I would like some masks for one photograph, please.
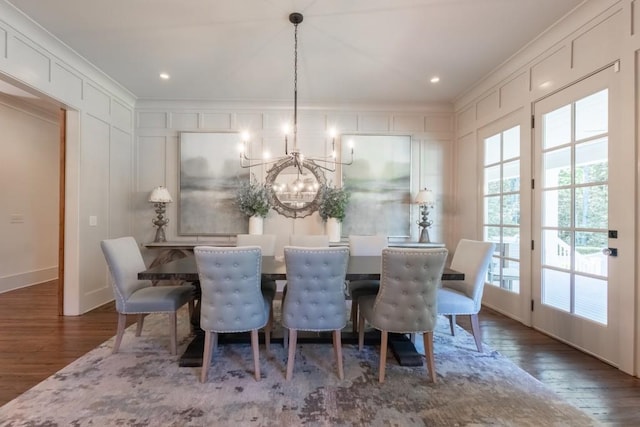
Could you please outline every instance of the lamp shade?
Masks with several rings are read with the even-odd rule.
[[[422,204],[433,205],[435,200],[434,197],[433,193],[431,190],[423,189],[418,192],[414,201],[417,204],[424,205]]]
[[[154,188],[151,193],[149,197],[148,201],[154,203],[170,203],[173,201],[171,196],[167,189],[163,186],[159,186]]]

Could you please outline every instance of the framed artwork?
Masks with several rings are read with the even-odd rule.
[[[240,139],[239,133],[181,132],[179,136],[179,157],[180,165],[179,178],[178,235],[228,235],[248,233],[248,219],[235,204],[235,196],[241,182],[249,180],[250,171],[240,167],[238,146]]]
[[[351,144],[356,148],[356,154],[352,165],[342,167],[342,185],[349,191],[351,195],[345,218],[342,224],[342,235],[386,235],[390,237],[409,237],[411,230],[410,206],[411,200],[411,136],[377,135],[341,135],[342,158],[348,158]]]

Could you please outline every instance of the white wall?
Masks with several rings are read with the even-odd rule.
[[[68,315],[81,314],[113,299],[105,262],[99,246],[100,239],[132,234],[133,219],[131,205],[133,183],[133,106],[136,98],[129,92],[9,4],[0,0],[0,77],[27,91],[38,95],[68,110],[67,123],[65,211],[64,313]],[[97,216],[97,226],[89,226],[89,216]],[[29,256],[28,252],[21,252],[21,256]]]
[[[0,174],[0,237],[0,292],[19,288],[56,279],[58,274],[59,162],[59,133],[58,118],[56,114],[33,106],[16,98],[0,95],[0,157],[2,161]]]
[[[640,49],[640,2],[636,0],[592,0],[586,2],[558,24],[547,31],[495,70],[477,85],[456,100],[455,107],[456,136],[455,149],[455,185],[456,201],[454,238],[482,238],[482,223],[477,170],[481,147],[479,133],[484,128],[510,115],[518,115],[523,132],[523,173],[531,174],[531,149],[532,141],[530,120],[533,103],[617,61],[620,66],[619,78],[622,86],[621,105],[622,116],[614,118],[616,128],[611,133],[620,136],[618,140],[625,153],[630,152],[627,170],[611,172],[627,176],[625,188],[609,188],[616,193],[624,192],[625,196],[635,201],[635,210],[617,213],[615,228],[624,230],[627,243],[620,239],[620,252],[631,259],[633,264],[638,265],[638,253],[635,249],[640,241],[637,230],[638,211],[637,204],[637,176],[635,168],[637,164],[638,83],[639,67],[636,55]],[[640,352],[637,347],[640,336],[640,328],[636,325],[639,303],[637,271],[624,271],[614,285],[619,301],[615,324],[619,323],[620,359],[619,366],[623,371],[637,375],[640,364]],[[519,318],[530,319],[529,300],[525,298]],[[522,222],[525,233],[530,233],[530,223]],[[524,275],[521,287],[531,287]]]
[[[139,101],[136,106],[136,191],[134,203],[136,214],[135,236],[139,242],[151,242],[155,233],[151,221],[155,214],[152,207],[147,201],[149,193],[155,186],[165,185],[176,201],[178,194],[178,132],[183,131],[237,131],[250,128],[255,144],[263,143],[274,156],[284,154],[284,145],[281,130],[283,118],[291,113],[292,105],[250,105],[241,107],[210,102]],[[393,109],[358,107],[347,109],[316,106],[299,108],[299,145],[302,152],[323,155],[329,152],[329,146],[312,146],[308,141],[322,141],[328,127],[334,126],[342,133],[383,134],[411,135],[413,143],[412,190],[414,196],[419,188],[428,187],[434,190],[437,201],[433,214],[434,224],[430,230],[431,241],[448,242],[449,227],[446,214],[452,197],[451,174],[451,145],[453,137],[453,118],[450,105],[438,105],[419,111],[397,107]],[[281,246],[287,241],[289,234],[298,233],[320,234],[325,232],[323,223],[317,214],[301,219],[285,218],[273,210],[264,221],[264,233],[277,234]],[[177,202],[167,205],[167,216],[171,220],[166,230],[168,240],[194,240],[193,236],[177,236]],[[332,173],[326,173],[327,181],[340,182]],[[417,239],[418,228],[416,224],[412,228],[413,238]],[[194,239],[212,241],[212,236],[201,236]],[[413,210],[412,225],[417,219],[417,209]],[[265,179],[266,171],[262,170],[257,178]],[[220,240],[230,240],[221,236]]]

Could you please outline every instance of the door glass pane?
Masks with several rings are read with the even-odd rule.
[[[503,196],[503,219],[502,223],[506,225],[518,225],[520,221],[520,194],[508,194]]]
[[[543,143],[543,148],[546,149],[571,142],[571,105],[566,105],[543,116],[543,133],[542,137]]]
[[[542,263],[547,266],[555,267],[565,269],[570,269],[571,265],[571,257],[572,249],[570,244],[571,242],[571,234],[569,231],[555,230],[546,230],[543,232]]]
[[[601,252],[608,246],[608,237],[607,232],[575,232],[575,269],[579,272],[592,274],[606,277],[608,274],[608,257]]]
[[[575,221],[576,227],[585,228],[597,228],[606,229],[608,226],[608,185],[597,185],[595,186],[580,187],[575,189]]]
[[[510,129],[503,132],[503,160],[509,160],[520,156],[520,126],[515,127]]]
[[[499,244],[500,241],[501,229],[500,227],[492,227],[488,226],[490,227],[484,227],[484,240],[488,242],[493,242]]]
[[[507,280],[501,279],[501,272],[507,255],[501,251],[503,238],[513,242],[514,248],[519,246],[520,202],[520,127],[516,126],[485,139],[484,196],[484,226],[485,240],[496,243],[496,251],[493,256],[487,272],[486,281],[491,285],[519,292],[519,269],[511,269],[513,276]]]
[[[484,179],[485,185],[484,194],[496,194],[500,193],[501,189],[500,172],[500,166],[493,166],[485,168],[485,175]]]
[[[511,227],[505,226],[503,229],[503,236],[504,256],[509,258],[518,259],[520,258],[520,250],[519,227]]]
[[[501,136],[502,135],[498,134],[485,139],[485,155],[484,157],[485,161],[485,165],[493,164],[499,162],[501,157],[500,146],[501,140]]]
[[[501,219],[500,210],[500,204],[501,196],[492,196],[490,197],[485,197],[485,203],[484,212],[485,216],[484,221],[485,224],[501,224],[500,217]]]
[[[548,227],[571,227],[571,196],[572,192],[571,189],[562,189],[560,190],[547,190],[542,193],[542,225]]]
[[[575,124],[576,140],[580,140],[603,134],[608,133],[608,90],[606,89],[581,99],[575,103]]]
[[[607,182],[608,178],[608,138],[602,138],[597,140],[576,145],[575,158],[576,156],[576,165],[575,180],[576,184],[582,184],[600,182]]]
[[[501,278],[502,280],[501,287],[510,291],[519,292],[520,263],[516,261],[510,260],[505,260],[502,270],[502,274]]]
[[[603,324],[607,324],[607,310],[608,304],[607,281],[579,275],[575,275],[575,314]]]
[[[519,160],[509,162],[503,164],[503,192],[516,192],[520,191],[520,164]]]
[[[571,150],[568,146],[567,148],[560,149],[548,152],[543,155],[544,181],[543,188],[548,188],[572,184],[571,175]]]
[[[571,308],[570,274],[545,268],[542,272],[542,296],[541,300],[543,304],[549,305],[561,310],[568,312],[570,312]]]

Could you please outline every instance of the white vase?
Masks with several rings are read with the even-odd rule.
[[[328,218],[326,224],[326,228],[330,243],[331,242],[339,242],[341,238],[341,222],[335,218]]]
[[[256,215],[249,217],[249,234],[263,234],[263,222],[264,218],[260,216]]]

